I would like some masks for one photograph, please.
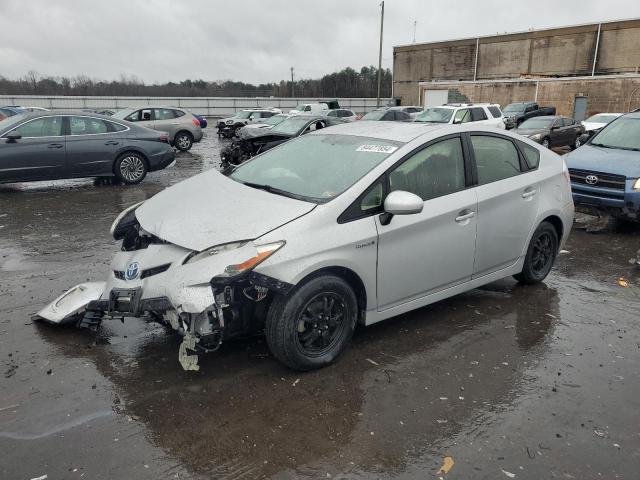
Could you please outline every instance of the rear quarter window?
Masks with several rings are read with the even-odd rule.
[[[517,141],[518,145],[523,154],[529,170],[534,170],[538,168],[540,159],[540,154],[539,150],[523,142]]]

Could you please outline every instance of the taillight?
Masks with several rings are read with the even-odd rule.
[[[193,120],[192,118],[192,121],[194,125],[199,127],[200,126],[200,122],[199,120],[194,118]]]
[[[158,141],[164,143],[169,143],[169,136],[167,135],[162,135],[158,137]]]

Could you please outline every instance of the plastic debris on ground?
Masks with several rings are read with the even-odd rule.
[[[448,456],[445,456],[443,460],[443,464],[440,468],[437,473],[440,474],[447,474],[453,467],[455,463],[452,457]]]

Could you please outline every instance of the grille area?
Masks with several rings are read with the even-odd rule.
[[[599,172],[573,169],[569,169],[570,177],[572,182],[578,184],[587,185],[593,187],[599,187],[620,190],[624,191],[626,181],[626,177],[619,175],[608,174]],[[591,175],[597,177],[597,183],[590,183],[585,179]]]
[[[171,263],[144,270],[141,271],[140,279],[144,279],[164,272],[169,269]],[[125,271],[115,270],[113,272],[115,277],[120,280],[125,280]]]

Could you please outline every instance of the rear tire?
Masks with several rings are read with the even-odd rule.
[[[146,177],[148,170],[146,160],[139,154],[135,152],[128,152],[121,155],[116,161],[114,167],[114,172],[118,180],[126,184],[138,184]]]
[[[333,275],[322,275],[312,279],[286,296],[277,296],[270,307],[266,321],[266,337],[270,350],[277,359],[292,369],[306,371],[323,367],[333,362],[346,346],[354,332],[358,313],[357,299],[352,289],[346,281]]]
[[[531,239],[527,252],[521,273],[514,275],[514,278],[520,283],[529,285],[538,283],[544,280],[549,273],[553,265],[558,252],[558,248],[559,242],[557,233],[553,225],[548,222],[542,222],[535,231]]]
[[[177,149],[181,151],[187,151],[191,149],[193,144],[193,136],[189,132],[183,131],[177,133],[174,139],[174,144]]]

